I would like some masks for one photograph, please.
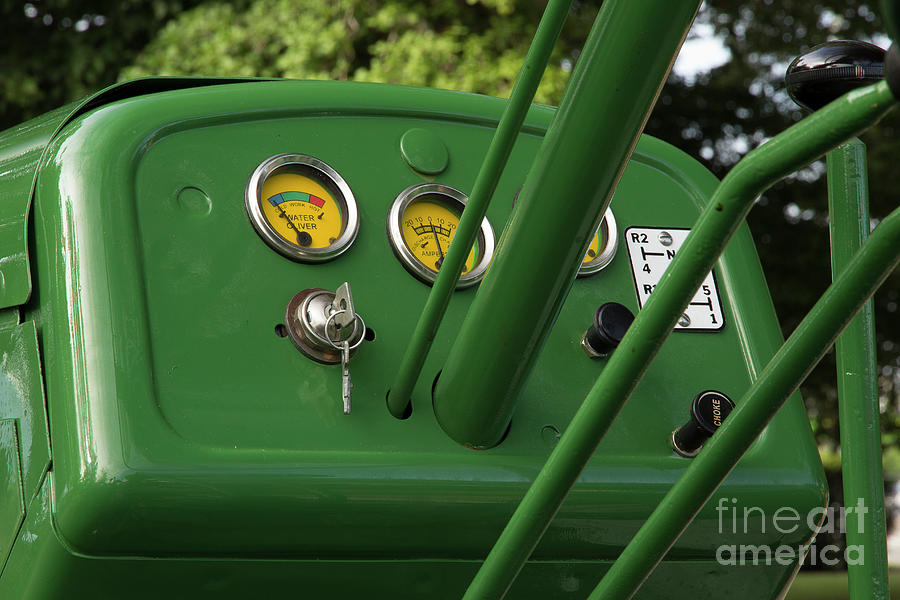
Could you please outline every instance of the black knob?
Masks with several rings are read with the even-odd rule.
[[[595,313],[591,325],[583,336],[582,346],[589,357],[594,358],[604,357],[613,351],[621,341],[634,319],[633,313],[623,305],[615,302],[608,302],[599,307]]]
[[[819,45],[792,61],[787,70],[785,80],[789,95],[799,106],[815,111],[849,91],[876,82],[884,77],[885,50],[866,42],[843,40],[829,42]]]
[[[672,444],[677,453],[685,457],[692,458],[698,453],[703,444],[719,427],[734,407],[734,403],[724,394],[716,391],[704,391],[693,400],[691,407],[691,418],[686,424],[673,432],[672,437]]]

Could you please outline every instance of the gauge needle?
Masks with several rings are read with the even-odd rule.
[[[283,209],[280,205],[276,205],[276,206],[283,217],[286,221],[289,228],[293,230],[296,234],[298,239],[298,244],[302,246],[308,246],[310,242],[304,243],[304,239],[301,235],[301,233],[295,226]]]
[[[440,256],[439,260],[434,264],[438,270],[440,269],[444,259],[444,255],[441,249],[439,240],[434,226],[431,222],[431,227],[438,249]]]

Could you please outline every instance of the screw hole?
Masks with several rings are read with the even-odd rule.
[[[366,327],[364,334],[364,339],[367,341],[374,341],[376,337],[376,334],[374,330],[368,327]]]
[[[277,324],[274,329],[275,333],[278,337],[283,338],[287,336],[288,332],[287,327],[283,324]]]

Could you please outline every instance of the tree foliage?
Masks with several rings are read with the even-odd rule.
[[[129,64],[168,19],[185,9],[197,4],[198,0],[58,0],[19,2],[8,0],[0,5],[0,98],[0,130],[93,92],[114,82],[122,68]]]
[[[315,0],[255,0],[245,4],[209,3],[184,14],[164,28],[131,68],[124,70],[123,78],[155,74],[180,75],[226,75],[374,81],[473,91],[503,96],[508,95],[541,14],[541,5],[510,0],[473,0],[467,3],[445,0],[425,4],[407,0],[384,3],[367,0],[342,0],[326,3]],[[556,49],[555,64],[569,63],[589,25],[593,10],[580,8],[570,21],[569,33]],[[564,68],[549,70],[536,100],[549,104],[559,99],[568,74]]]

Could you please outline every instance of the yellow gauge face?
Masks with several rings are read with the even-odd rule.
[[[583,260],[582,264],[586,264],[590,262],[597,257],[598,253],[601,246],[601,238],[602,234],[600,229],[598,229],[594,236]]]
[[[321,185],[309,177],[295,173],[278,173],[269,177],[264,181],[261,192],[261,205],[264,218],[274,231],[289,244],[302,248],[324,248],[334,244],[341,234],[343,225],[341,211],[332,194]]]
[[[426,200],[421,200],[408,205],[402,217],[402,234],[405,244],[416,259],[425,267],[434,273],[438,272],[457,229],[459,216],[443,205]],[[469,273],[476,261],[477,241],[466,260],[462,273]]]
[[[608,266],[615,256],[618,244],[615,219],[611,210],[607,210],[592,238],[578,271],[578,277],[584,277],[594,275]]]

